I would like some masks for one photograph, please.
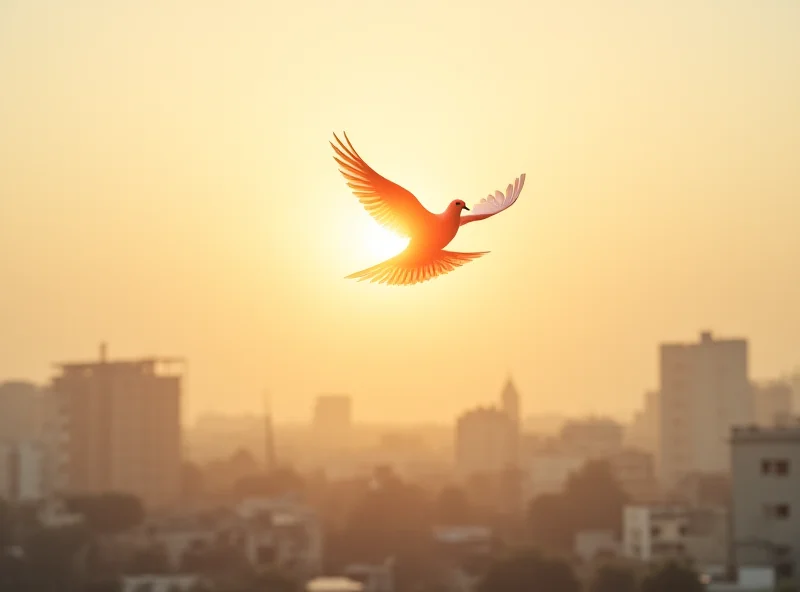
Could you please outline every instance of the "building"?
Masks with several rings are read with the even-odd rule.
[[[753,420],[756,425],[763,427],[769,427],[790,421],[793,410],[793,390],[791,384],[785,381],[776,380],[764,382],[753,382],[752,387],[753,409]]]
[[[660,456],[659,467],[661,484],[667,488],[674,486],[682,476],[692,473],[724,473],[730,470],[730,456],[728,448],[728,436],[732,426],[750,423],[752,415],[750,380],[748,374],[748,343],[742,339],[717,340],[708,332],[703,332],[698,343],[678,344],[663,344],[660,348]]]
[[[657,501],[660,493],[655,470],[653,455],[642,450],[632,448],[623,450],[608,458],[614,477],[632,502],[639,503],[651,503]]]
[[[707,566],[727,565],[728,559],[728,511],[723,508],[692,508],[685,506],[635,505],[623,508],[623,536],[622,547],[624,556],[646,562],[659,562],[674,559],[690,559],[701,569]]]
[[[18,466],[22,474],[14,474],[13,479],[22,479],[20,485],[25,493],[20,493],[24,498],[39,497],[52,493],[57,483],[56,467],[63,448],[63,435],[53,395],[49,390],[28,382],[15,381],[0,384],[0,447],[5,451],[0,454],[0,464],[5,464],[8,458],[18,459],[22,464]],[[0,479],[9,480],[7,472],[0,470],[3,474]],[[36,475],[30,472],[36,470]]]
[[[620,544],[615,534],[612,530],[587,530],[577,532],[575,536],[574,545],[574,553],[583,563],[589,563],[604,556],[618,556]]]
[[[170,570],[176,573],[191,571],[191,563],[203,560],[203,555],[213,548],[227,548],[236,552],[252,568],[258,570],[277,567],[300,582],[320,575],[323,570],[323,532],[321,523],[313,509],[288,497],[284,498],[256,498],[246,499],[233,508],[224,508],[202,512],[174,513],[153,521],[125,534],[125,542],[136,549],[161,548],[165,553]]]
[[[94,362],[59,364],[60,374],[53,379],[52,386],[64,424],[64,450],[59,466],[59,489],[69,493],[101,493],[113,491],[135,494],[148,506],[167,506],[177,501],[180,490],[181,460],[181,372],[182,360],[153,358],[129,361],[108,361],[102,348],[100,361]]]
[[[514,448],[512,452],[512,464],[519,467],[520,455],[520,439],[521,435],[520,431],[521,419],[521,403],[520,396],[510,376],[501,392],[501,410],[508,416],[514,431]]]
[[[572,455],[579,456],[585,459],[594,459],[607,458],[621,451],[623,446],[624,434],[624,429],[622,425],[610,419],[602,418],[589,418],[585,419],[568,421],[562,428],[560,434],[561,446]]]
[[[42,391],[36,384],[20,381],[0,382],[0,441],[26,441],[38,439],[42,433],[41,409],[42,401]]]
[[[643,409],[635,413],[633,420],[625,435],[625,445],[632,448],[636,448],[653,454],[656,460],[659,455],[659,394],[656,390],[645,393]]]
[[[470,410],[457,419],[455,452],[457,472],[462,476],[468,476],[478,473],[499,473],[507,468],[515,466],[517,447],[517,429],[514,423],[504,411],[493,407]]]
[[[766,428],[752,427],[738,427],[733,429],[731,443],[734,552],[737,565],[774,565],[777,578],[800,581],[800,481],[800,424]]]
[[[562,492],[570,476],[581,469],[587,461],[582,457],[555,450],[550,452],[543,452],[533,458],[530,462],[525,492],[526,499],[534,499],[542,495]]]
[[[501,394],[501,408],[506,413],[513,423],[517,425],[519,430],[521,411],[521,405],[520,396],[511,378],[509,378]]]
[[[313,416],[313,426],[314,436],[321,448],[326,449],[332,446],[339,448],[348,447],[352,433],[352,402],[350,397],[345,395],[323,395],[316,398]]]
[[[44,461],[44,449],[42,445],[34,441],[21,442],[21,441],[0,444],[0,497],[12,501],[33,501],[42,499],[46,496]]]

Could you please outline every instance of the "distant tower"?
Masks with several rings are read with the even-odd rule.
[[[509,377],[501,395],[502,409],[508,416],[516,426],[519,426],[520,418],[520,398],[510,376]]]
[[[264,403],[265,457],[265,470],[268,474],[277,468],[277,463],[274,439],[274,433],[271,408],[271,402],[269,394],[265,392],[264,397]]]

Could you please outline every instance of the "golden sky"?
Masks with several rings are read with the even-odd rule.
[[[94,358],[99,341],[109,340],[111,355],[180,354],[190,358],[187,412],[258,410],[261,389],[270,388],[279,418],[305,419],[318,392],[351,393],[358,419],[449,420],[464,407],[496,398],[509,371],[523,394],[524,410],[628,415],[657,381],[657,343],[693,339],[701,329],[750,338],[752,375],[772,376],[800,364],[800,165],[800,3],[795,0],[657,1],[436,1],[74,1],[1,0],[0,5],[0,378],[47,379],[52,360]],[[472,202],[528,173],[520,202],[495,218],[463,227],[452,247],[491,254],[428,284],[406,288],[366,285],[341,279],[386,257],[382,232],[348,191],[331,157],[330,135],[343,129],[371,167],[414,192],[429,209],[440,212],[454,198]]]

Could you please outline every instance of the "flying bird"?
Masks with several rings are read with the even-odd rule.
[[[412,193],[375,172],[358,154],[344,132],[346,146],[334,132],[335,143],[331,142],[340,171],[352,192],[376,221],[395,233],[411,239],[403,252],[381,263],[349,275],[346,279],[366,280],[391,285],[412,285],[438,277],[488,253],[488,251],[464,253],[444,250],[456,235],[460,227],[472,222],[486,219],[508,208],[516,202],[524,185],[525,174],[520,175],[504,194],[498,191],[481,200],[470,209],[462,199],[452,200],[444,212],[437,214],[428,211]],[[462,211],[472,212],[462,215]]]

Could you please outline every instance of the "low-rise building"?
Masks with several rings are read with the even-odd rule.
[[[796,424],[770,427],[738,427],[733,429],[731,442],[734,553],[737,565],[760,565],[774,568],[778,580],[800,581],[800,484],[800,422]]]
[[[729,541],[728,536],[728,511],[724,508],[694,508],[683,506],[640,505],[625,507],[623,515],[623,539],[622,544],[623,554],[627,557],[647,562],[657,562],[675,559],[690,559],[699,567],[710,565],[726,565],[728,560]]]

